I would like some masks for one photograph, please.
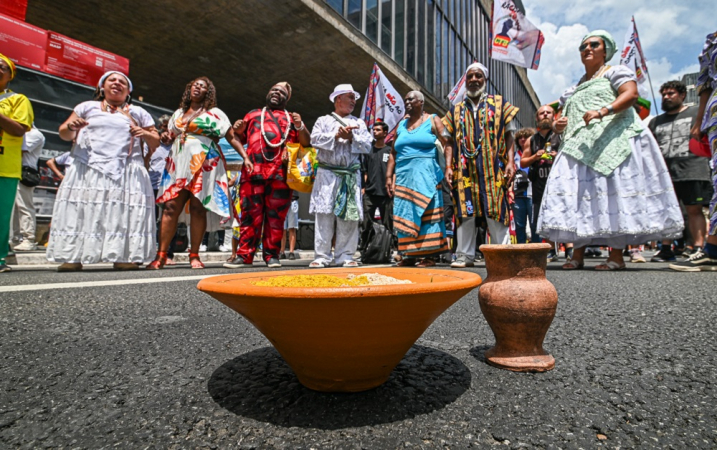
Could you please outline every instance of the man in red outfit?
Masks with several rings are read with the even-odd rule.
[[[241,200],[241,213],[239,246],[236,258],[223,266],[230,268],[239,268],[251,265],[260,240],[263,248],[263,258],[269,268],[281,267],[279,256],[285,218],[291,203],[292,191],[286,183],[288,156],[286,142],[298,143],[306,147],[310,147],[310,135],[298,113],[290,113],[285,109],[292,92],[291,86],[285,82],[279,82],[271,88],[266,98],[265,108],[250,111],[242,120],[238,120],[233,126],[235,133],[247,147],[247,154],[254,166],[252,171],[248,172],[245,164],[242,172],[239,193]]]

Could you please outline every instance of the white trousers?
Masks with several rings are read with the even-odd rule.
[[[473,217],[464,218],[460,223],[457,229],[456,253],[458,258],[463,258],[468,262],[473,262],[475,258],[477,235],[476,219],[474,215]],[[492,219],[486,218],[490,235],[490,242],[493,244],[510,244],[510,236],[509,227]]]
[[[337,218],[335,214],[327,214],[315,213],[315,260],[328,265],[335,259],[336,265],[342,265],[348,261],[352,261],[358,245],[359,231],[359,221],[347,221]],[[334,257],[332,258],[331,254],[332,240],[336,231],[336,240],[334,246]]]
[[[18,182],[18,186],[13,214],[11,238],[16,241],[23,239],[35,244],[36,220],[36,213],[33,201],[33,195],[35,188],[26,186]]]

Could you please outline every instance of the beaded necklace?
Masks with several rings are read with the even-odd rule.
[[[266,113],[267,108],[265,106],[262,110],[260,125],[261,125],[261,134],[266,145],[272,148],[277,148],[283,146],[287,139],[290,132],[291,125],[287,126],[282,138],[279,142],[275,144],[270,141],[265,132],[264,121]],[[262,145],[261,151],[262,155],[267,162],[273,162],[279,155],[279,153],[275,154],[273,158],[268,158],[264,152],[264,149]],[[287,123],[291,124],[290,116],[287,110],[284,111],[286,117]],[[278,131],[281,132],[280,126]]]
[[[475,148],[473,151],[469,150],[470,139],[465,126],[465,115],[467,108],[462,108],[460,121],[464,124],[464,134],[463,138],[464,144],[462,147],[462,152],[465,157],[469,159],[474,159],[481,150],[482,148],[482,139],[483,133],[487,125],[487,104],[486,97],[482,96],[483,113],[482,118],[479,110],[476,118],[479,119],[473,122],[478,125],[480,131],[474,144]],[[481,104],[480,102],[477,107],[480,110]]]

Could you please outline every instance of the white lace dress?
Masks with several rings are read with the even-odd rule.
[[[75,113],[90,123],[78,133],[72,152],[73,161],[68,167],[56,197],[47,252],[47,260],[60,263],[140,263],[152,260],[156,252],[155,241],[156,231],[154,209],[154,195],[149,175],[144,165],[139,139],[131,139],[129,131],[130,121],[124,114],[118,112],[112,113],[102,111],[100,102],[92,101],[82,103],[75,108]],[[141,127],[152,126],[154,122],[150,114],[140,107],[131,106],[129,112]]]
[[[589,245],[609,246],[615,248],[642,244],[648,241],[679,237],[685,226],[669,173],[657,143],[649,130],[645,129],[642,133],[630,140],[632,151],[630,156],[607,177],[560,151],[555,160],[547,182],[540,210],[537,234],[554,242],[572,243],[577,247]],[[615,93],[624,82],[636,80],[634,73],[625,66],[615,66],[606,71],[604,75],[610,82]],[[574,86],[565,91],[560,101],[562,107],[574,91]]]

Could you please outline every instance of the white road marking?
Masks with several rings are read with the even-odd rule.
[[[64,283],[59,283],[36,285],[26,285],[8,286],[0,287],[0,293],[9,292],[34,291],[45,290],[67,289],[89,287],[117,286],[137,284],[144,284],[161,283],[183,281],[198,280],[217,275],[216,273],[211,275],[186,276],[180,277],[173,277],[133,279],[113,280]]]

